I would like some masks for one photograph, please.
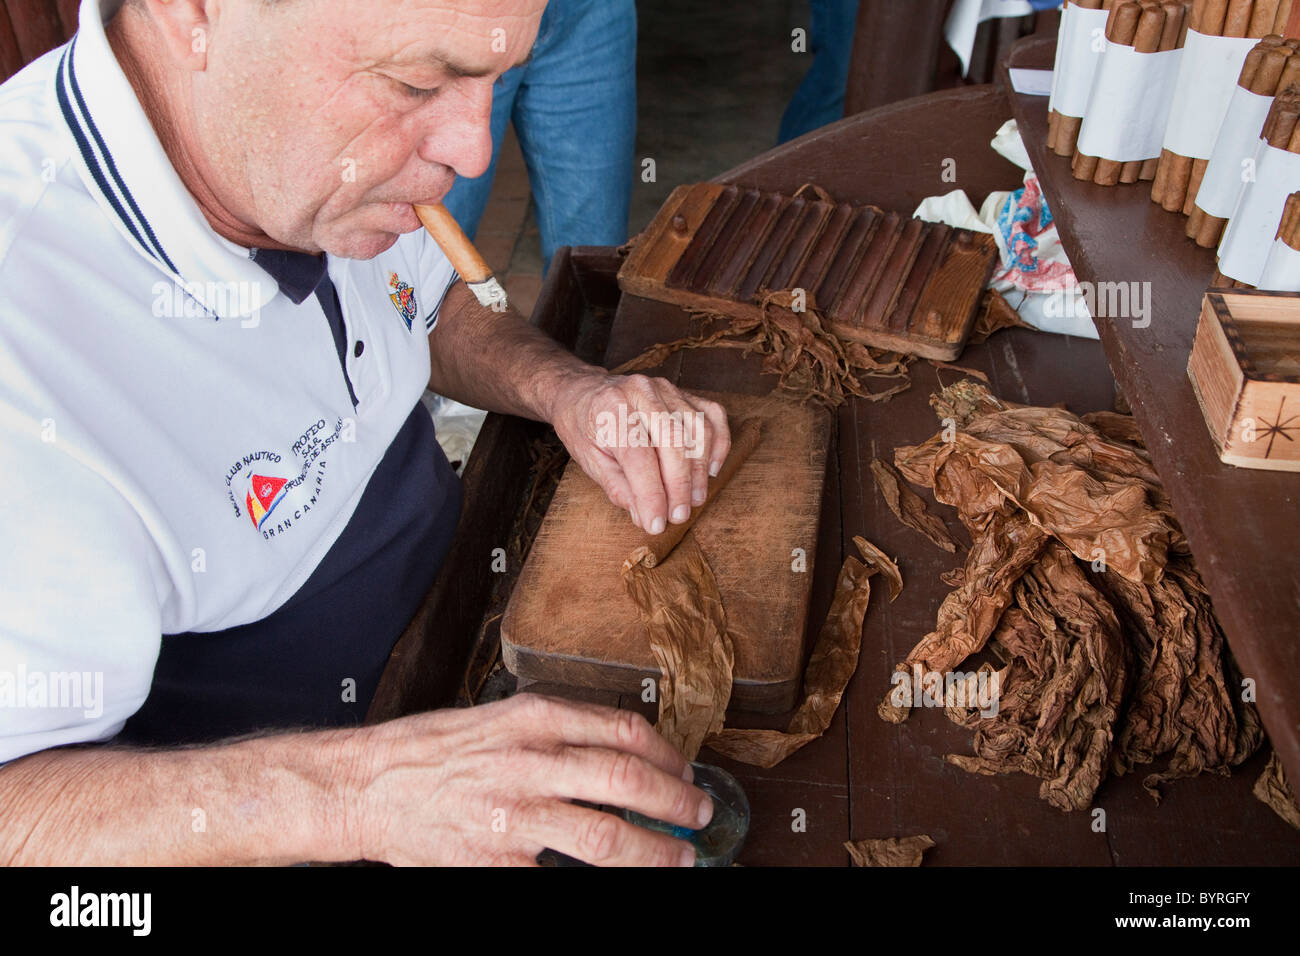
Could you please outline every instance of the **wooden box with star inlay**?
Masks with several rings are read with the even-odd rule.
[[[1221,460],[1234,466],[1285,471],[1300,471],[1300,293],[1245,289],[1227,290],[1213,289],[1206,292],[1187,371]]]

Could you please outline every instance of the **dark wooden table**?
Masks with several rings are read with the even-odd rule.
[[[742,864],[847,864],[844,840],[928,833],[939,843],[927,856],[927,864],[1208,864],[1300,862],[1300,837],[1250,794],[1266,756],[1261,752],[1229,779],[1207,777],[1173,783],[1158,808],[1142,789],[1138,774],[1105,782],[1094,805],[1106,811],[1106,832],[1094,832],[1092,814],[1056,812],[1037,797],[1038,781],[1020,775],[991,778],[970,775],[944,762],[944,753],[969,753],[970,736],[933,710],[919,710],[903,725],[885,724],[874,713],[896,661],[934,625],[937,607],[948,590],[938,576],[958,562],[897,522],[877,495],[867,467],[873,457],[889,457],[894,446],[921,441],[939,429],[927,398],[937,385],[960,377],[922,362],[914,366],[912,389],[881,405],[857,399],[840,412],[814,576],[813,627],[824,617],[836,573],[859,533],[897,557],[907,586],[893,605],[876,594],[866,617],[861,663],[827,735],[768,772],[701,753],[738,776],[750,796],[755,819]],[[956,160],[958,183],[978,204],[989,190],[1016,186],[1020,173],[987,148],[994,131],[1011,113],[1006,97],[997,87],[980,87],[937,94],[865,113],[759,157],[719,178],[724,181],[788,192],[811,180],[841,199],[877,203],[909,214],[921,197],[955,188],[940,177],[943,159]],[[1102,348],[1094,341],[1012,329],[968,349],[960,362],[988,373],[996,393],[1016,401],[1045,405],[1061,401],[1077,412],[1113,407],[1116,386]],[[659,372],[682,386],[759,393],[769,390],[775,381],[760,374],[757,359],[717,350],[677,353]],[[606,364],[615,365],[651,344],[686,335],[691,321],[679,308],[624,296],[613,324]],[[533,684],[529,688],[654,712],[637,698]],[[730,725],[784,728],[787,718],[734,714]]]
[[[867,614],[860,664],[827,734],[769,771],[730,763],[705,750],[700,757],[733,771],[748,792],[753,812],[752,832],[739,862],[749,865],[848,865],[844,840],[929,833],[939,844],[926,855],[927,865],[1030,864],[1102,865],[1300,863],[1300,836],[1250,794],[1267,756],[1262,750],[1229,778],[1205,777],[1172,783],[1158,808],[1141,788],[1141,773],[1105,781],[1094,805],[1106,811],[1106,830],[1096,832],[1092,813],[1062,814],[1037,798],[1039,781],[1021,775],[986,777],[967,774],[942,760],[946,753],[970,753],[970,736],[935,710],[919,709],[902,725],[885,724],[875,713],[896,661],[933,627],[938,607],[948,590],[938,576],[958,562],[897,522],[880,500],[868,471],[869,461],[932,435],[939,426],[926,401],[941,379],[951,383],[959,374],[919,362],[913,367],[912,388],[881,405],[856,400],[839,411],[815,566],[810,626],[816,628],[826,613],[835,576],[855,534],[863,534],[897,559],[905,579],[904,593],[891,605],[877,592]],[[861,114],[758,157],[720,177],[725,181],[788,192],[811,180],[842,200],[872,202],[908,213],[927,195],[963,187],[977,204],[991,190],[1017,186],[1021,173],[990,150],[987,142],[1012,109],[1002,90],[988,86],[939,93]],[[446,568],[424,609],[396,650],[370,714],[374,720],[442,703],[469,651],[464,635],[482,632],[488,643],[513,575],[488,575],[492,549],[508,538],[512,509],[525,483],[530,424],[492,415],[466,470],[466,508]],[[604,361],[612,367],[648,345],[685,335],[692,320],[675,306],[619,295],[614,279],[620,260],[608,249],[562,250],[550,273],[533,319],[563,342],[616,309]],[[966,350],[960,364],[984,370],[998,394],[1021,403],[1064,403],[1077,412],[1111,408],[1116,384],[1098,342],[1012,329]],[[682,386],[762,394],[776,383],[734,350],[677,353],[659,371]],[[639,698],[536,683],[525,688],[654,713]],[[789,717],[732,714],[728,725],[784,728]],[[944,159],[956,161],[957,183],[943,181]]]

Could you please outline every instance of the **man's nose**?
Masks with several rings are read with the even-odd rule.
[[[475,178],[485,173],[490,165],[493,149],[491,125],[493,83],[480,81],[468,84],[453,97],[447,97],[447,109],[435,112],[430,118],[428,129],[421,142],[419,154],[424,161],[450,166],[460,178]]]

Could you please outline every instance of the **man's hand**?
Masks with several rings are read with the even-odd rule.
[[[639,714],[591,705],[577,704],[525,693],[504,701],[472,708],[437,711],[396,720],[360,730],[367,767],[356,810],[364,858],[399,864],[491,864],[532,865],[543,847],[598,865],[694,865],[694,850],[685,842],[632,825],[612,814],[575,805],[573,800],[625,808],[692,829],[705,825],[713,812],[710,797],[688,783],[689,765]]]
[[[588,476],[597,482],[616,506],[628,510],[634,523],[651,534],[660,534],[668,522],[686,522],[692,507],[704,504],[709,475],[716,475],[731,448],[726,412],[719,404],[682,392],[666,380],[642,375],[616,376],[592,368],[589,373],[574,378],[558,391],[551,421],[559,437]]]
[[[720,405],[682,392],[666,380],[639,375],[617,376],[581,361],[513,312],[496,313],[481,306],[459,281],[447,293],[430,338],[430,389],[471,406],[551,423],[575,460],[619,508],[627,509],[638,526],[654,535],[663,531],[667,522],[682,523],[688,519],[691,508],[704,502],[709,474],[717,474],[731,447],[725,412]]]

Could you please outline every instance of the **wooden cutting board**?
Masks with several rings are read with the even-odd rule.
[[[869,205],[857,205],[709,183],[678,187],[637,240],[618,275],[622,291],[687,307],[738,315],[758,315],[764,292],[803,289],[806,307],[817,309],[838,336],[864,344],[946,361],[958,358],[970,333],[985,286],[999,258],[993,236],[910,218]]]
[[[715,575],[735,647],[735,679],[731,704],[739,709],[775,713],[787,711],[796,704],[806,649],[806,624],[832,416],[822,408],[786,399],[700,392],[727,408],[733,430],[740,421],[757,415],[763,422],[762,437],[754,452],[691,528]],[[641,694],[643,678],[660,676],[635,606],[626,593],[620,573],[625,557],[646,537],[572,461],[559,482],[500,625],[505,666],[519,678]]]

